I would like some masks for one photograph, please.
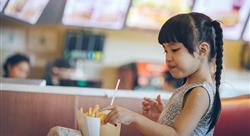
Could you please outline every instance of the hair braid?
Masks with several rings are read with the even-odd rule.
[[[214,100],[213,105],[213,109],[212,114],[213,118],[211,119],[211,123],[209,127],[209,131],[208,132],[214,127],[219,117],[221,109],[221,105],[219,91],[221,76],[222,71],[223,67],[222,62],[223,62],[222,57],[223,59],[223,32],[219,22],[215,21],[212,21],[211,24],[215,31],[215,40],[216,58],[216,70],[215,74],[216,86],[216,91]]]

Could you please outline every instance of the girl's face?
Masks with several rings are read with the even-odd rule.
[[[14,78],[20,78],[22,79],[27,78],[29,73],[30,69],[29,63],[28,63],[24,61],[20,62],[13,66],[9,66],[9,77]]]
[[[194,55],[190,54],[185,46],[181,43],[164,43],[163,46],[164,49],[166,54],[166,63],[169,69],[172,76],[179,79],[182,78],[188,77],[198,69],[200,65],[200,59],[199,61],[197,52],[194,52]]]

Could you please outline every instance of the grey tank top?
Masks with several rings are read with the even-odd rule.
[[[192,136],[213,136],[214,129],[207,133],[209,126],[209,121],[211,117],[212,106],[213,104],[215,92],[215,85],[212,84],[207,82],[202,82],[204,83],[198,83],[190,84],[186,86],[183,86],[175,90],[173,94],[168,101],[165,102],[165,105],[163,110],[159,118],[158,122],[172,127],[176,119],[180,114],[183,108],[185,94],[193,89],[193,88],[198,87],[203,87],[207,92],[209,96],[209,106],[206,113],[203,116],[196,127],[193,131],[191,135]]]

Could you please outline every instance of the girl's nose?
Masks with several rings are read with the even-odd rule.
[[[173,59],[172,55],[168,54],[166,56],[166,63],[171,62]]]

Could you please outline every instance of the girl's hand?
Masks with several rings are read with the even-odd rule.
[[[111,112],[109,113],[104,121],[106,123],[108,122],[115,125],[116,127],[117,123],[121,123],[127,125],[128,125],[135,121],[135,119],[136,113],[125,108],[118,106],[109,106],[104,108],[103,107],[102,111],[107,110],[111,110]]]
[[[161,101],[160,95],[159,94],[155,100],[153,100],[148,98],[144,98],[142,104],[143,108],[142,106],[143,110],[143,115],[154,121],[157,121],[163,109],[163,105]]]

